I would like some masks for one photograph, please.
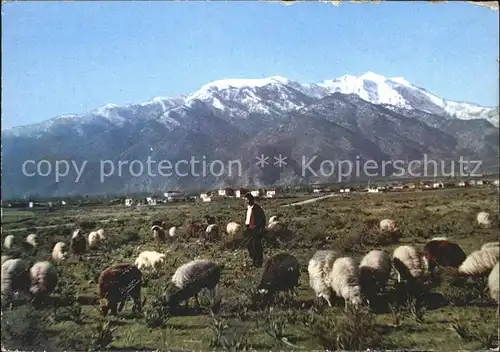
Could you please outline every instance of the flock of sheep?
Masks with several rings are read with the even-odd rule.
[[[392,271],[396,273],[398,283],[409,284],[434,276],[436,266],[456,268],[458,275],[473,277],[488,277],[488,287],[491,298],[499,304],[499,242],[489,242],[467,256],[457,243],[442,237],[432,239],[421,248],[409,245],[398,246],[391,254],[384,250],[375,249],[368,252],[359,263],[355,259],[334,250],[319,250],[309,259],[308,266],[309,284],[318,299],[324,299],[330,307],[334,298],[339,297],[345,301],[345,309],[349,305],[358,306],[365,302],[370,304],[385,290]],[[167,256],[154,251],[142,251],[133,264],[126,263],[108,267],[100,273],[98,284],[101,311],[105,316],[110,310],[113,315],[122,310],[127,299],[132,298],[134,302],[134,310],[142,311],[141,290],[143,271],[147,269],[159,271]],[[29,267],[27,261],[2,255],[2,267],[1,290],[3,307],[16,294],[25,293],[35,297],[51,295],[59,280],[56,265],[68,259],[67,245],[61,241],[54,245],[50,260],[38,262]],[[172,309],[184,301],[186,306],[193,296],[199,306],[198,295],[202,289],[210,289],[211,296],[215,299],[222,272],[222,265],[208,259],[197,259],[182,265],[175,271],[165,295],[165,304]],[[299,285],[300,264],[296,257],[288,253],[279,253],[265,261],[257,293],[268,296],[280,292],[294,292]],[[69,249],[72,255],[79,257],[89,248],[95,248],[106,241],[105,230],[99,229],[86,236],[79,230],[75,230],[71,236]],[[163,224],[152,225],[153,239],[162,242],[166,240],[166,231]],[[269,220],[268,231],[277,233],[287,227],[276,216]],[[381,231],[397,231],[396,222],[390,219],[383,219],[379,225]],[[208,238],[219,229],[210,217],[202,237]],[[243,227],[232,221],[226,228],[228,235],[240,234]],[[489,214],[478,213],[477,220],[480,225],[489,225]],[[10,248],[15,242],[14,236],[10,235],[4,239],[4,248]],[[24,241],[31,246],[37,246],[36,235],[30,234]],[[177,228],[173,227],[168,230],[169,237],[175,237]]]

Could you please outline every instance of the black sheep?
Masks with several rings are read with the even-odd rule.
[[[265,262],[262,275],[261,280],[257,288],[258,291],[262,294],[272,295],[278,292],[292,291],[299,285],[300,267],[298,260],[294,256],[287,253],[280,253],[270,258]]]

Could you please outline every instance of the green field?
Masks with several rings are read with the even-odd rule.
[[[245,206],[243,200],[224,200],[208,203],[191,203],[132,208],[121,206],[69,207],[53,211],[33,209],[29,211],[3,210],[2,241],[9,233],[23,238],[36,230],[41,244],[30,253],[15,249],[1,253],[33,260],[48,260],[53,245],[60,240],[68,243],[72,230],[78,226],[86,233],[101,228],[105,230],[109,242],[106,248],[90,252],[79,262],[72,260],[60,266],[61,280],[49,306],[35,310],[27,303],[2,312],[2,343],[7,349],[52,350],[126,349],[131,350],[210,350],[214,349],[251,350],[404,349],[449,351],[487,349],[498,345],[496,306],[485,289],[486,279],[456,279],[452,273],[444,272],[440,284],[427,292],[422,306],[411,299],[405,300],[394,287],[394,280],[390,281],[387,297],[380,297],[380,306],[374,311],[344,312],[343,299],[337,300],[334,309],[318,303],[310,286],[306,264],[317,249],[336,249],[359,260],[371,249],[384,248],[390,251],[399,245],[410,244],[420,247],[429,239],[436,236],[445,236],[459,244],[467,254],[479,248],[484,242],[498,241],[498,190],[485,188],[375,194],[353,194],[346,197],[334,197],[303,205],[287,207],[281,205],[302,199],[260,201],[268,217],[279,215],[293,233],[293,238],[275,248],[266,247],[265,259],[279,252],[289,252],[298,258],[302,266],[299,297],[277,299],[272,310],[256,306],[251,296],[260,278],[261,270],[247,267],[250,261],[244,249],[228,249],[225,228],[229,221],[244,222]],[[130,301],[118,317],[101,317],[96,309],[97,278],[101,270],[113,264],[124,262],[133,263],[139,252],[148,249],[167,253],[167,264],[159,275],[145,273],[143,296],[147,299],[142,316],[133,316]],[[208,258],[224,265],[220,286],[221,305],[211,316],[207,299],[202,300],[202,309],[190,307],[169,316],[156,316],[155,300],[179,265],[197,258]],[[197,244],[197,238],[187,238],[186,223],[208,214],[215,215],[221,230],[221,240],[205,245]],[[152,220],[163,219],[170,226],[181,226],[176,240],[161,247],[154,242],[150,228]],[[384,218],[395,218],[401,231],[399,239],[393,242],[386,234],[378,232],[377,223]],[[493,227],[487,229],[476,226],[475,217],[478,211],[489,211],[493,216]]]

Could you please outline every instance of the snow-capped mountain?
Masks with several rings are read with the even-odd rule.
[[[347,76],[315,84],[303,84],[280,76],[258,79],[226,79],[210,82],[191,94],[175,98],[158,97],[146,102],[124,106],[108,104],[81,115],[64,115],[43,122],[2,131],[3,197],[32,194],[46,195],[91,194],[161,191],[171,187],[194,188],[208,188],[225,185],[238,186],[260,186],[311,181],[300,173],[300,159],[312,155],[336,159],[388,160],[421,159],[422,155],[448,160],[464,156],[484,161],[484,167],[498,167],[498,109],[445,100],[400,78],[387,78],[371,73],[359,76]],[[225,172],[219,176],[195,177],[159,177],[124,175],[107,178],[105,183],[100,181],[99,168],[101,160],[146,160],[149,156],[156,160],[199,160],[203,157],[224,161],[241,160],[244,174],[235,177]],[[45,177],[27,177],[22,174],[22,164],[29,159],[71,160],[88,161],[88,168],[78,183],[68,181],[56,183]],[[270,168],[261,169],[254,168],[254,157],[262,153],[271,156],[281,154],[287,157],[288,166],[282,170]]]
[[[347,75],[333,80],[326,80],[319,84],[330,92],[338,92],[346,94],[355,94],[365,100],[375,104],[386,105],[409,109],[415,109],[434,114],[442,115],[462,119],[471,119],[484,118],[494,125],[499,127],[498,117],[491,113],[496,108],[485,107],[463,102],[458,102],[446,100],[435,95],[422,88],[413,85],[402,77],[387,78],[372,72],[368,72],[359,76],[351,76]]]

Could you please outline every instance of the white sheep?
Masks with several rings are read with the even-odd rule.
[[[499,257],[500,251],[499,247],[487,247],[487,248],[480,250],[475,251],[468,255],[464,262],[460,265],[458,269],[459,273],[472,276],[480,276],[488,274],[499,261]]]
[[[156,273],[165,262],[166,258],[165,254],[154,251],[144,251],[139,254],[135,261],[135,264],[139,270],[150,268]]]
[[[1,258],[1,264],[2,264],[6,261],[10,259],[11,259],[11,257],[6,255],[2,255]]]
[[[309,261],[308,265],[309,283],[310,287],[315,291],[316,297],[325,299],[330,307],[332,306],[331,300],[332,290],[329,280],[330,279],[329,274],[332,268],[334,261],[338,258],[339,254],[332,250],[318,250]]]
[[[33,265],[30,270],[31,284],[30,292],[35,296],[50,295],[54,290],[58,282],[58,273],[56,267],[48,261],[44,261],[42,262],[38,262]]]
[[[87,240],[89,248],[96,248],[102,243],[101,238],[101,236],[95,231],[93,231],[89,233]]]
[[[168,290],[166,302],[169,307],[176,307],[182,300],[186,302],[185,306],[187,307],[189,299],[194,296],[197,304],[199,305],[198,294],[204,288],[208,288],[213,299],[215,297],[220,278],[222,268],[213,261],[205,259],[197,259],[182,265],[178,268],[172,277],[171,281],[173,285]]]
[[[500,286],[499,282],[500,278],[500,274],[499,269],[500,263],[497,263],[491,271],[488,277],[488,287],[490,294],[491,297],[499,306],[500,302],[499,292],[500,290]],[[497,307],[497,316],[498,314],[499,309]]]
[[[390,276],[391,268],[391,259],[389,254],[383,250],[372,250],[364,256],[359,266],[360,272],[360,283],[364,293],[371,294],[380,291],[384,292],[385,288]]]
[[[337,296],[344,298],[345,302],[345,310],[347,310],[349,304],[354,305],[352,306],[357,307],[362,303],[361,292],[361,288],[359,282],[359,269],[354,260],[349,257],[342,257],[337,259],[336,259],[329,274],[329,281],[333,290]]]
[[[97,230],[96,232],[99,236],[101,240],[101,241],[105,241],[106,239],[106,238],[105,234],[104,229],[100,228],[102,229]]]
[[[16,240],[15,236],[13,235],[7,235],[4,240],[4,248],[7,249],[11,249],[13,246]]]
[[[495,247],[499,247],[499,242],[497,241],[495,242],[489,242],[482,245],[481,250],[485,249],[486,248]]]
[[[231,222],[227,224],[226,231],[229,236],[235,236],[240,233],[242,229],[241,225],[235,222]]]
[[[169,230],[169,236],[171,237],[175,237],[176,235],[177,227],[173,226],[175,227],[171,227]]]
[[[277,216],[272,216],[269,220],[269,224],[271,224],[271,223],[279,220],[279,217]]]
[[[67,247],[65,243],[63,242],[57,242],[54,246],[52,252],[51,259],[57,263],[59,263],[65,260],[66,260],[68,253]]]
[[[490,216],[490,214],[486,212],[483,211],[478,213],[476,218],[477,220],[477,222],[480,226],[489,227],[491,223]]]
[[[396,222],[394,220],[390,219],[383,219],[382,221],[381,219],[379,226],[381,231],[388,231],[393,232],[398,230],[396,226]]]
[[[32,247],[36,247],[37,245],[37,235],[35,234],[31,234],[26,237],[26,242],[32,246]]]
[[[285,225],[282,222],[278,221],[272,221],[274,222],[270,222],[267,228],[268,230],[272,232],[277,233],[284,230],[285,229]]]
[[[2,306],[9,303],[10,300],[16,292],[26,293],[29,291],[30,283],[30,278],[28,269],[29,267],[27,261],[19,259],[8,259],[1,265],[1,286]]]
[[[404,246],[400,246],[395,249],[392,256],[394,269],[396,270],[398,282],[399,282],[403,279],[407,280],[418,279],[423,276],[424,272],[424,263],[422,254],[415,248],[411,246],[405,245]]]
[[[440,237],[434,237],[429,241],[446,241],[449,239],[446,237],[442,237],[442,236]]]

